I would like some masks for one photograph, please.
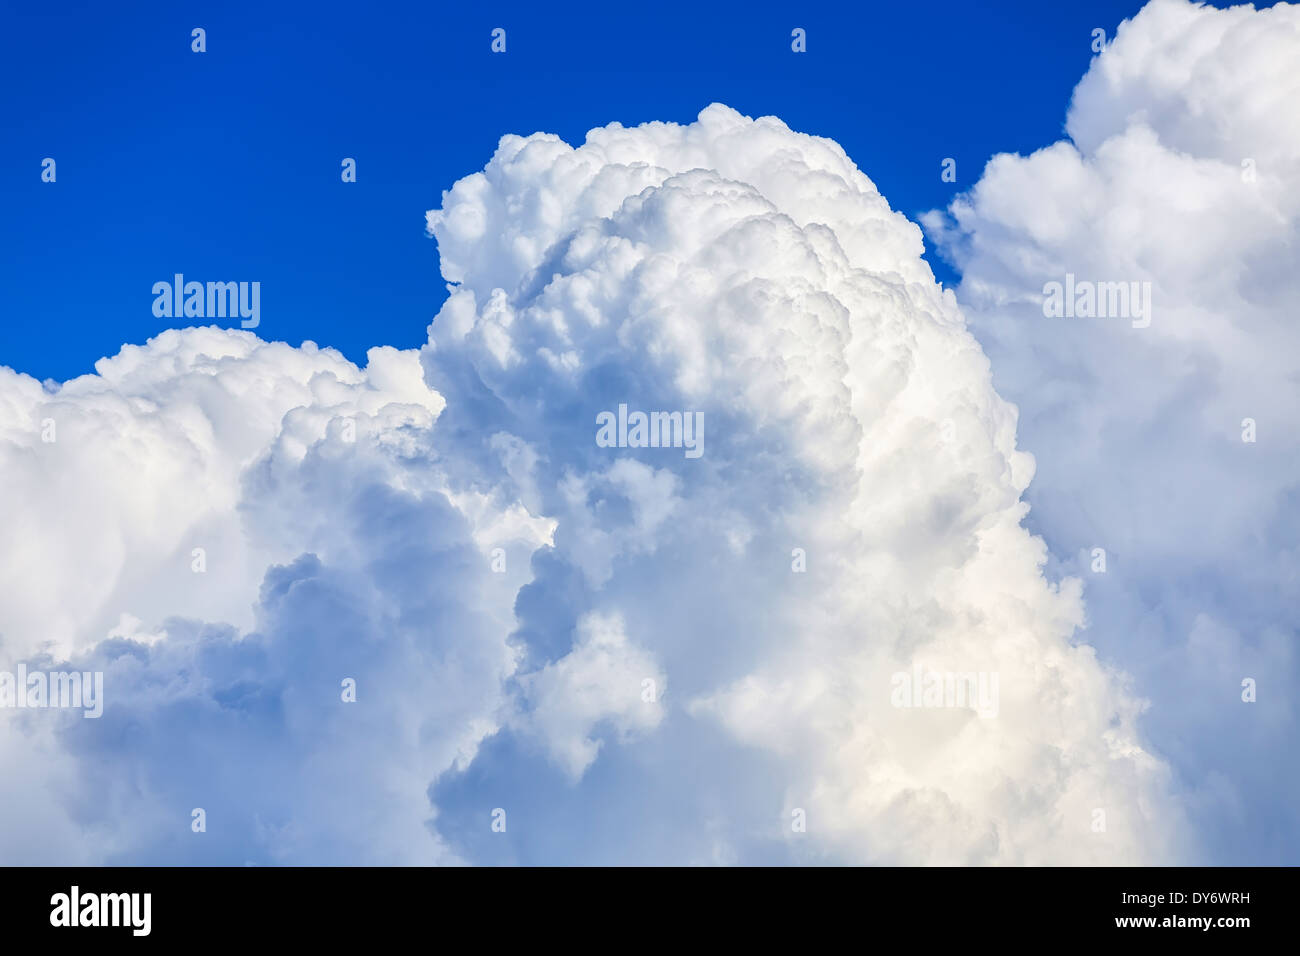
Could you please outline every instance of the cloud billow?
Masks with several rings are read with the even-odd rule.
[[[106,714],[98,721],[7,719],[3,758],[32,770],[1,787],[15,810],[0,833],[6,858],[65,862],[782,862],[1035,864],[1177,862],[1185,811],[1167,766],[1138,732],[1144,701],[1087,632],[1081,568],[1060,564],[1025,524],[1035,459],[1017,447],[1018,410],[995,393],[993,369],[954,294],[939,287],[923,258],[922,231],[891,207],[837,144],[713,104],[693,123],[597,128],[576,148],[551,135],[505,136],[485,169],[458,181],[427,217],[450,293],[422,350],[374,349],[361,369],[330,350],[262,342],[247,332],[201,328],[166,333],[50,393],[28,377],[0,369],[0,466],[20,490],[0,506],[41,545],[7,568],[22,587],[0,614],[6,658],[67,660],[105,671]],[[703,422],[702,452],[597,438],[600,416],[623,407]],[[971,290],[1020,289],[968,213],[957,212]],[[926,683],[969,673],[997,691],[995,706],[963,706]],[[1034,445],[1042,478],[1079,457],[1063,447]],[[1138,137],[1113,154],[1118,168],[1140,160],[1154,141]],[[902,707],[894,691],[914,673],[921,685]],[[207,809],[208,833],[190,831],[191,808]],[[45,418],[60,423],[57,443],[39,440]],[[356,680],[356,703],[340,698],[344,679]],[[1004,231],[1037,228],[1027,212]],[[1008,391],[1026,404],[1013,367]],[[1045,269],[1075,261],[1043,253]]]
[[[451,291],[422,357],[428,380],[447,401],[433,440],[448,453],[452,486],[479,489],[555,521],[555,540],[525,591],[565,595],[566,602],[521,601],[519,639],[546,673],[560,673],[583,646],[552,642],[546,622],[615,616],[630,653],[650,654],[670,686],[662,725],[643,717],[640,735],[669,737],[677,759],[688,760],[704,725],[721,728],[736,746],[690,783],[699,793],[673,821],[679,857],[897,862],[1122,862],[1167,857],[1167,821],[1177,817],[1159,762],[1142,750],[1134,724],[1140,705],[1074,636],[1084,617],[1077,581],[1048,582],[1042,572],[1046,549],[1020,525],[1033,460],[1015,448],[1015,411],[992,391],[987,360],[921,259],[920,230],[893,211],[837,145],[713,105],[693,124],[597,129],[575,150],[552,136],[505,137],[486,170],[460,181],[429,216]],[[697,461],[656,448],[607,448],[595,440],[598,415],[620,406],[702,412],[708,449]],[[932,670],[999,674],[1000,714],[985,721],[970,710],[903,710],[890,703],[891,676],[920,662]],[[758,792],[728,793],[724,778],[758,749],[779,768]],[[722,792],[743,829],[768,816],[752,843],[713,824]],[[545,736],[544,723],[524,711],[507,732]],[[558,762],[572,773],[599,756],[590,744]],[[623,768],[629,790],[649,785],[654,766]],[[506,787],[511,768],[494,765],[476,788]],[[626,731],[633,718],[611,702],[607,726]],[[624,820],[600,838],[636,844]],[[450,784],[447,791],[467,806],[486,795]],[[593,741],[614,741],[587,710]],[[800,808],[811,822],[801,834],[789,822]],[[805,553],[807,571],[793,571],[795,548]],[[1093,829],[1095,809],[1105,810],[1105,832]],[[624,708],[640,689],[628,678]]]

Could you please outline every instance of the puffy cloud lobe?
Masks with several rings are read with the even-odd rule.
[[[16,824],[2,833],[6,859],[92,862],[425,863],[455,860],[434,832],[426,788],[440,773],[471,758],[480,740],[496,728],[516,653],[507,645],[513,597],[527,572],[524,562],[495,575],[486,556],[493,545],[528,553],[546,538],[546,527],[487,512],[473,496],[449,497],[430,463],[429,433],[443,400],[423,383],[417,353],[375,348],[361,370],[332,351],[265,343],[244,332],[194,329],[168,333],[99,364],[98,374],[71,381],[52,394],[6,371],[5,472],[22,492],[5,497],[7,527],[41,519],[46,529],[27,565],[10,568],[20,586],[5,603],[6,666],[23,657],[32,665],[105,672],[104,716],[88,721],[77,712],[4,710],[6,765],[22,767],[3,784],[13,802],[45,821],[50,838],[32,842]],[[207,813],[207,834],[190,832],[190,813],[197,806]],[[57,420],[56,442],[40,442],[38,422]],[[191,545],[207,551],[204,573],[194,573]],[[345,678],[356,681],[356,703],[342,700]]]
[[[646,651],[629,644],[621,619],[591,614],[579,621],[579,634],[571,651],[565,657],[519,678],[528,707],[521,721],[526,730],[532,730],[551,750],[556,760],[576,779],[594,762],[603,741],[592,735],[596,724],[608,720],[623,738],[652,730],[663,719],[659,699],[665,688],[664,676]]]
[[[963,273],[959,297],[994,366],[996,384],[1021,407],[1021,440],[1038,456],[1039,472],[1029,493],[1037,524],[1069,572],[1089,580],[1090,640],[1135,674],[1138,692],[1154,702],[1145,724],[1192,790],[1199,858],[1221,863],[1285,862],[1300,836],[1294,813],[1278,803],[1276,755],[1297,730],[1289,690],[1243,704],[1241,681],[1266,673],[1273,688],[1295,683],[1297,489],[1294,474],[1300,422],[1294,357],[1300,344],[1293,307],[1300,291],[1296,252],[1300,244],[1300,7],[1216,9],[1175,0],[1157,0],[1121,28],[1075,90],[1065,127],[1071,137],[1028,156],[995,156],[974,188],[927,223]],[[1124,319],[1048,319],[1042,314],[1043,287],[1069,273],[1091,281],[1151,282],[1151,324],[1137,329]],[[1285,839],[1260,839],[1251,818],[1285,820]],[[1094,547],[1108,549],[1105,575],[1090,571]],[[1243,442],[1247,418],[1255,421],[1256,442]]]
[[[5,526],[20,547],[5,549],[3,573],[12,586],[0,610],[0,630],[9,654],[26,654],[46,647],[64,655],[102,636],[118,622],[119,607],[153,621],[173,613],[236,614],[246,623],[256,584],[268,562],[259,557],[245,566],[237,520],[242,471],[276,440],[283,451],[305,448],[331,420],[353,417],[431,422],[442,401],[422,383],[414,357],[385,348],[374,350],[368,376],[334,351],[261,342],[250,334],[209,328],[163,333],[144,347],[126,346],[118,356],[97,362],[97,373],[71,380],[50,393],[29,377],[0,368],[0,394],[4,395],[0,450],[7,486]],[[206,578],[191,574],[191,550],[203,546],[212,558]],[[282,548],[271,559],[295,557]]]
[[[423,356],[428,378],[449,403],[435,429],[454,486],[487,487],[556,521],[555,541],[517,605],[525,656],[545,673],[576,669],[585,646],[556,644],[551,635],[592,613],[619,616],[630,641],[660,661],[680,708],[659,730],[687,753],[695,746],[688,726],[721,725],[742,748],[762,748],[778,756],[774,791],[749,795],[767,806],[772,837],[787,831],[786,858],[939,862],[1085,862],[1165,859],[1177,806],[1167,796],[1162,768],[1136,739],[1137,702],[1072,634],[1084,621],[1077,580],[1055,586],[1044,579],[1045,547],[1020,526],[1033,460],[1015,448],[1015,411],[993,393],[988,365],[950,295],[941,292],[921,259],[917,228],[889,209],[872,185],[832,144],[713,105],[693,125],[595,129],[576,150],[546,136],[505,138],[488,168],[458,183],[429,218],[452,290]],[[1002,715],[983,721],[967,710],[904,710],[890,705],[890,676],[918,662],[934,670],[998,672]],[[594,441],[598,415],[623,403],[633,409],[703,412],[708,451],[695,461],[670,448],[603,448]],[[707,831],[703,796],[680,829],[721,858],[746,859],[745,832]],[[700,793],[716,793],[741,757],[731,755],[694,780]],[[781,804],[808,809],[814,824],[800,844],[782,823]],[[500,454],[502,431],[530,450],[526,472]],[[640,464],[640,481],[620,485],[610,476],[628,461]],[[562,763],[586,767],[591,746],[577,746]],[[1107,833],[1090,832],[1096,807],[1108,808]],[[791,572],[795,546],[808,554],[808,573]],[[663,516],[649,535],[647,513]]]

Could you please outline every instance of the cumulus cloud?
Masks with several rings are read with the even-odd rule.
[[[414,356],[383,347],[374,351],[370,368],[363,373],[335,351],[262,342],[251,335],[210,328],[168,332],[98,363],[95,371],[49,391],[30,377],[0,367],[0,438],[8,489],[5,527],[19,547],[7,548],[0,557],[10,589],[0,609],[0,633],[10,654],[47,650],[64,655],[102,637],[118,622],[119,608],[151,621],[185,610],[201,615],[238,613],[237,623],[248,623],[255,586],[269,562],[296,556],[264,539],[271,550],[246,562],[237,518],[245,469],[275,446],[277,463],[298,460],[331,420],[360,416],[380,429],[407,423],[428,425],[442,401],[423,384]],[[191,574],[191,551],[202,546],[212,560],[206,577]]]
[[[5,664],[104,673],[104,716],[4,709],[6,778],[8,806],[18,807],[0,837],[6,859],[33,862],[439,862],[453,859],[428,825],[434,814],[424,791],[437,774],[467,759],[495,724],[515,655],[506,641],[519,574],[492,574],[483,555],[493,546],[532,549],[547,539],[547,527],[487,512],[470,495],[449,498],[430,462],[429,429],[443,401],[423,383],[417,353],[375,348],[361,370],[331,350],[264,343],[244,331],[194,329],[165,333],[51,392],[4,369],[3,471],[13,492],[5,497],[5,526],[13,531],[3,623]],[[206,813],[207,834],[190,830],[195,808]],[[343,705],[343,681],[355,681],[357,704]]]
[[[921,257],[921,231],[895,212],[836,144],[713,105],[693,124],[598,128],[576,149],[551,136],[505,137],[486,169],[459,182],[428,216],[451,290],[422,357],[428,380],[448,402],[436,428],[440,449],[461,468],[451,483],[496,488],[501,501],[521,501],[557,522],[554,541],[516,607],[527,658],[545,674],[575,669],[586,647],[554,640],[588,614],[618,615],[629,639],[661,661],[679,709],[662,727],[680,761],[704,725],[722,727],[735,747],[774,755],[765,787],[729,797],[742,831],[767,813],[765,838],[782,844],[786,858],[898,862],[1088,862],[1163,859],[1176,806],[1165,792],[1161,764],[1142,748],[1134,726],[1140,706],[1074,633],[1084,619],[1077,581],[1047,581],[1045,547],[1021,526],[1033,460],[1015,448],[1015,411],[993,392],[988,365],[950,294],[941,292]],[[594,441],[599,415],[620,406],[703,414],[708,451],[695,461],[663,448],[605,448]],[[968,709],[899,709],[890,702],[891,675],[920,663],[932,671],[997,673],[1000,716],[984,721]],[[686,811],[674,806],[681,845],[714,843],[722,858],[745,859],[749,833],[712,828],[708,806],[740,758],[729,752],[691,781],[703,796]],[[500,432],[531,450],[524,473],[497,453]],[[589,764],[587,738],[565,732],[583,744],[560,760],[571,771]],[[811,821],[804,835],[789,826],[796,809]],[[623,679],[624,708],[633,706],[636,683]],[[1106,832],[1092,832],[1096,808],[1107,812]],[[637,463],[620,483],[614,469]]]
[[[1292,688],[1300,676],[1296,652],[1298,497],[1295,463],[1300,457],[1300,406],[1295,358],[1300,339],[1294,308],[1300,289],[1300,7],[1217,9],[1176,0],[1156,0],[1121,28],[1075,89],[1065,125],[1069,138],[1027,156],[994,156],[976,186],[926,223],[963,275],[958,296],[993,364],[996,386],[1021,408],[1020,441],[1036,455],[1040,469],[1029,491],[1035,525],[1061,559],[1060,569],[1088,581],[1089,641],[1135,674],[1137,690],[1153,704],[1144,724],[1190,794],[1199,859],[1234,863],[1292,862],[1300,824],[1285,794],[1295,788],[1295,771],[1275,764],[1298,731]],[[1043,286],[1068,274],[1090,282],[1151,283],[1151,325],[1139,328],[1121,318],[1044,318]],[[1258,701],[1244,704],[1242,681],[1259,681]],[[1106,549],[1106,573],[1094,573],[1093,548]]]
[[[328,350],[263,343],[248,333],[203,329],[167,333],[52,391],[7,370],[0,382],[7,525],[37,543],[8,567],[22,587],[0,617],[7,656],[104,670],[109,703],[100,721],[30,712],[8,716],[5,745],[34,775],[6,783],[20,807],[2,835],[11,856],[40,859],[17,819],[57,828],[63,853],[93,860],[261,862],[740,862],[1077,863],[1173,861],[1181,811],[1162,764],[1137,732],[1143,702],[1079,635],[1086,618],[1079,579],[1052,573],[1047,546],[1023,527],[1034,459],[1017,448],[1017,412],[994,391],[988,359],[922,258],[922,238],[835,143],[714,104],[693,123],[596,128],[578,148],[545,134],[504,137],[486,169],[457,182],[427,218],[451,292],[419,353],[375,348],[363,370]],[[705,452],[596,442],[598,418],[619,408],[703,417]],[[897,674],[996,674],[996,715],[958,706],[895,706]],[[207,808],[211,841],[189,831],[190,808]],[[491,810],[508,810],[508,833],[489,833]],[[340,702],[343,679],[357,681],[357,703]],[[42,422],[53,419],[58,441],[41,441]]]

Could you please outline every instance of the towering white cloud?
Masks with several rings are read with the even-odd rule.
[[[428,378],[449,403],[435,431],[466,487],[488,485],[556,521],[555,547],[533,585],[565,596],[543,621],[522,613],[521,632],[541,673],[574,671],[585,647],[555,646],[547,626],[592,614],[619,615],[629,639],[661,661],[683,720],[723,726],[736,742],[777,756],[768,832],[796,859],[945,862],[1089,862],[1163,859],[1177,808],[1164,793],[1160,764],[1142,749],[1133,725],[1139,706],[1073,634],[1084,618],[1076,580],[1057,586],[1044,579],[1045,548],[1020,525],[1033,461],[1015,448],[1015,412],[992,391],[987,363],[950,295],[940,291],[922,260],[920,230],[893,211],[837,145],[713,105],[694,124],[599,128],[576,150],[551,136],[505,137],[488,168],[459,182],[428,217],[452,289],[424,355]],[[703,413],[707,451],[697,460],[667,448],[607,448],[594,441],[598,415],[620,407]],[[969,710],[894,707],[890,679],[914,668],[998,676],[998,716],[983,720]],[[679,825],[703,844],[706,820],[688,818]],[[714,832],[728,856],[745,835]],[[571,771],[591,754],[581,750],[562,759]],[[803,835],[790,826],[797,809],[809,820]],[[633,461],[640,471],[617,481],[613,472]],[[627,675],[623,708],[640,690]],[[680,731],[675,746],[690,750],[690,731]]]
[[[1298,732],[1293,690],[1300,672],[1295,646],[1298,603],[1296,539],[1300,531],[1296,463],[1300,458],[1299,328],[1295,309],[1300,283],[1300,7],[1216,9],[1175,0],[1157,0],[1124,25],[1075,90],[1063,140],[1026,157],[997,155],[973,189],[927,223],[963,273],[959,297],[993,363],[996,385],[1021,407],[1021,440],[1041,464],[1030,494],[1036,523],[1070,571],[1088,580],[1089,639],[1136,675],[1139,692],[1153,702],[1146,723],[1191,795],[1198,843],[1215,862],[1292,862],[1300,824],[1284,793],[1294,789],[1296,771],[1276,762]],[[1142,328],[1123,318],[1045,318],[1043,287],[1068,275],[1091,282],[1151,284],[1150,325]],[[1093,573],[1093,548],[1106,549],[1106,573]],[[1247,678],[1259,685],[1253,705],[1242,700]]]
[[[1021,526],[1034,460],[1016,448],[1016,411],[993,392],[987,359],[921,258],[921,230],[896,213],[836,144],[713,105],[694,124],[598,128],[576,149],[551,136],[505,137],[486,169],[459,182],[428,217],[451,293],[419,355],[376,348],[362,370],[329,351],[264,344],[245,332],[170,332],[51,393],[11,372],[0,383],[3,471],[17,482],[0,518],[41,543],[10,567],[24,588],[0,613],[9,658],[48,652],[106,672],[106,716],[8,714],[5,745],[34,776],[6,782],[18,807],[0,837],[11,856],[40,859],[21,821],[58,829],[60,853],[110,861],[446,862],[484,858],[504,845],[522,862],[581,862],[609,852],[618,860],[1048,863],[1169,861],[1180,812],[1135,726],[1141,704],[1077,633],[1085,618],[1078,581],[1046,578],[1047,548]],[[661,412],[702,423],[701,452],[596,441],[599,415]],[[979,674],[998,694],[982,708],[898,705],[899,676],[921,673],[910,703],[933,704],[925,674]],[[555,826],[569,805],[601,808],[578,829]],[[511,828],[487,849],[490,810],[507,809]],[[211,841],[189,831],[190,808],[206,807]],[[357,703],[340,702],[340,681],[357,681]],[[58,442],[41,442],[41,422],[53,418]],[[205,547],[206,572],[194,574],[193,548]]]

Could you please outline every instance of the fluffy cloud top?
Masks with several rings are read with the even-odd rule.
[[[546,673],[586,649],[554,638],[587,614],[618,615],[632,644],[652,650],[669,678],[677,708],[660,731],[688,753],[700,725],[719,724],[737,744],[773,753],[780,769],[765,790],[727,797],[766,806],[768,837],[797,859],[950,862],[1053,862],[1151,859],[1167,852],[1165,822],[1177,814],[1133,728],[1138,706],[1073,634],[1083,618],[1077,581],[1058,587],[1043,578],[1044,546],[1020,526],[1033,461],[1015,448],[1015,412],[993,393],[987,360],[921,259],[920,230],[896,213],[835,144],[713,105],[694,124],[595,129],[578,149],[549,136],[505,137],[487,169],[458,183],[428,216],[452,290],[423,355],[428,380],[448,402],[434,432],[440,449],[465,469],[458,479],[556,520],[555,544],[516,606],[529,661]],[[593,441],[599,414],[619,407],[703,413],[708,451],[695,461],[669,449],[608,449]],[[916,664],[933,671],[997,673],[1000,716],[986,721],[968,710],[899,709],[891,700],[891,678]],[[693,783],[705,794],[720,787],[731,757]],[[788,824],[796,808],[814,821],[799,839]],[[704,841],[704,809],[679,826]],[[1092,833],[1095,808],[1107,809],[1107,832]],[[530,596],[563,594],[534,613]],[[571,770],[591,753],[581,749],[564,761]]]

